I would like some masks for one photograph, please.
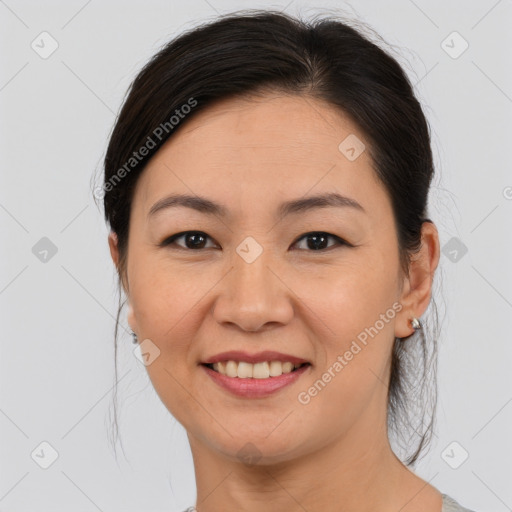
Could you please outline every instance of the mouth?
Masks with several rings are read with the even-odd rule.
[[[312,365],[309,361],[292,356],[269,351],[251,355],[241,352],[226,352],[206,360],[199,365],[213,382],[221,389],[240,398],[251,399],[266,398],[298,381],[302,375],[309,375]]]
[[[245,361],[225,360],[212,363],[200,363],[204,366],[217,373],[230,378],[245,379],[270,379],[279,377],[285,374],[293,373],[307,366],[311,366],[310,362],[294,363],[290,361],[283,361],[274,360],[259,362],[253,364]]]

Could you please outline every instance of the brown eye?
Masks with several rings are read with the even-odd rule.
[[[204,249],[206,244],[206,240],[210,238],[209,236],[202,232],[198,231],[185,231],[187,232],[178,233],[170,237],[163,241],[160,245],[162,247],[166,247],[174,244],[181,248],[195,250]],[[176,240],[184,239],[184,244],[176,243]]]
[[[350,245],[340,238],[334,235],[328,233],[322,232],[312,232],[304,235],[294,244],[296,244],[302,240],[306,240],[306,248],[314,252],[322,251],[332,247],[334,245]],[[329,246],[327,245],[327,241],[332,238],[336,243]]]

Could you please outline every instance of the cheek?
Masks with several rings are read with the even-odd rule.
[[[171,263],[170,258],[165,256],[165,252],[156,253],[142,249],[134,250],[130,271],[130,284],[131,300],[140,326],[149,330],[148,335],[153,334],[156,338],[162,329],[171,329],[186,313],[207,289],[208,281],[208,276],[200,272],[198,268],[186,267]]]
[[[327,346],[336,349],[343,349],[348,341],[356,338],[358,334],[374,325],[392,306],[396,298],[393,292],[396,287],[392,272],[361,262],[360,265],[346,265],[338,268],[324,276],[310,276],[306,282],[302,277],[302,282],[297,280],[298,285],[297,293],[318,317],[323,321],[326,334],[325,341],[329,342]],[[394,310],[389,312],[384,326],[379,322],[379,331],[389,331],[394,317]]]
[[[361,268],[363,267],[339,270],[330,278],[317,281],[319,285],[308,292],[304,287],[299,294],[319,319],[312,328],[318,351],[318,363],[312,384],[320,378],[321,399],[311,398],[324,413],[333,408],[347,411],[367,402],[372,394],[380,389],[385,381],[394,338],[394,318],[401,307],[392,292],[395,289],[392,272],[382,273],[378,266]]]
[[[199,317],[202,307],[201,299],[215,283],[214,279],[194,271],[184,271],[147,257],[142,257],[136,261],[133,257],[134,266],[130,280],[131,299],[137,324],[144,339],[149,339],[157,347],[158,355],[146,368],[154,388],[164,405],[178,421],[185,421],[189,417],[199,416],[204,413],[190,395],[188,383],[197,362],[191,350],[201,321]]]

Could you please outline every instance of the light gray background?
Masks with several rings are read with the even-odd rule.
[[[116,461],[109,443],[114,375],[113,340],[116,288],[104,221],[92,198],[91,178],[99,173],[110,130],[127,87],[140,67],[170,38],[201,21],[238,8],[275,7],[291,13],[313,14],[326,7],[372,25],[395,49],[417,89],[432,128],[437,176],[430,202],[430,213],[440,231],[443,248],[454,236],[459,258],[452,262],[446,249],[441,259],[439,273],[442,294],[436,298],[441,310],[446,303],[440,352],[438,428],[432,449],[417,468],[418,474],[474,511],[512,511],[512,451],[511,320],[512,306],[512,222],[511,127],[512,97],[511,46],[512,6],[510,0],[469,2],[412,0],[344,2],[198,0],[137,2],[72,0],[67,2],[0,0],[2,64],[0,74],[1,163],[0,224],[2,235],[0,281],[1,340],[0,401],[0,510],[12,512],[179,511],[195,502],[194,473],[186,435],[159,401],[126,333],[122,333],[119,372],[119,418],[123,447]],[[48,31],[60,46],[45,60],[30,47],[42,31]],[[470,45],[457,59],[449,55],[441,43],[456,30]],[[31,250],[42,237],[50,238],[58,252],[44,263]],[[34,461],[42,461],[51,452],[39,443],[46,441],[58,452],[58,459],[46,470]],[[449,466],[462,458],[465,449],[470,456],[457,470]],[[461,40],[448,40],[452,53],[461,47]],[[460,244],[469,250],[462,256]]]

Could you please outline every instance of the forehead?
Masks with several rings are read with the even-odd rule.
[[[197,156],[207,154],[211,158],[229,156],[236,161],[241,160],[252,154],[262,158],[278,158],[277,163],[293,160],[301,162],[304,157],[317,160],[322,152],[325,159],[338,158],[338,145],[349,134],[357,135],[361,141],[364,137],[357,126],[339,110],[319,100],[303,96],[280,94],[276,94],[262,96],[249,96],[222,100],[215,103],[190,119],[184,127],[163,146],[163,152],[169,151],[176,155],[194,148]]]
[[[355,159],[349,159],[339,144],[348,139],[366,143],[364,134],[348,117],[330,105],[310,97],[276,94],[260,97],[245,97],[219,101],[196,114],[173,136],[166,142],[146,167],[137,186],[144,210],[148,211],[153,203],[169,192],[178,191],[206,196],[239,209],[239,213],[251,210],[255,203],[266,204],[270,209],[272,203],[313,193],[335,192],[352,197],[361,204],[383,200],[384,192],[373,171],[371,159],[366,149]]]

